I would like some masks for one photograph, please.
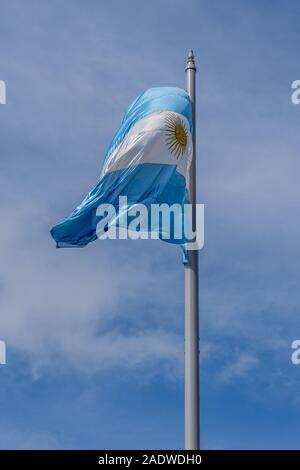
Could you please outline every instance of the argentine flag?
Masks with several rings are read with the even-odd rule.
[[[132,210],[142,204],[150,209],[151,205],[166,204],[170,206],[178,203],[182,208],[187,201],[187,177],[192,157],[192,105],[187,92],[182,89],[173,87],[151,88],[136,98],[127,110],[121,124],[106,153],[99,181],[75,210],[63,221],[52,228],[51,233],[58,247],[83,247],[101,235],[100,231],[107,231],[110,226],[122,227],[128,230],[128,224],[132,217]],[[184,237],[174,237],[174,228],[178,224],[184,225],[183,219],[174,217],[172,230],[166,228],[161,220],[154,228],[147,222],[147,229],[156,232],[157,237],[166,241],[183,245],[186,241]],[[108,220],[107,226],[100,228],[101,215],[97,209],[104,204],[112,205],[115,209],[115,216]],[[125,197],[127,202],[126,208],[120,206],[120,196]]]

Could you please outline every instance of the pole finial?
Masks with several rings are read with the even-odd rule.
[[[196,69],[193,50],[194,49],[190,48],[188,53],[188,57],[187,64],[185,70],[191,69],[196,71]]]

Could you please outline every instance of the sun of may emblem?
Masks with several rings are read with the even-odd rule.
[[[180,160],[183,156],[186,149],[188,139],[188,135],[186,126],[183,120],[179,116],[174,113],[168,113],[165,119],[166,125],[166,142],[169,149],[171,153],[175,156],[177,160]]]

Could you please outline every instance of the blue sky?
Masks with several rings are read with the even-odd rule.
[[[7,104],[0,107],[0,215],[0,338],[6,340],[8,365],[0,367],[0,448],[101,449],[170,449],[183,447],[183,272],[179,248],[155,241],[99,241],[82,250],[56,250],[48,229],[66,216],[97,181],[103,156],[128,104],[140,93],[151,86],[184,86],[184,69],[188,48],[193,47],[198,65],[198,199],[206,205],[205,247],[201,253],[201,437],[203,449],[299,448],[298,434],[300,369],[290,364],[291,341],[300,337],[299,262],[300,224],[298,220],[299,186],[300,107],[291,104],[291,83],[300,77],[298,58],[300,5],[297,1],[202,0],[137,2],[104,1],[12,0],[0,2],[0,79],[7,81]]]

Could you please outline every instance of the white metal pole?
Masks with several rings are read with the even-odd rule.
[[[200,430],[199,427],[199,328],[198,305],[199,301],[198,284],[198,250],[190,250],[188,253],[188,261],[184,268],[185,272],[185,449],[190,450],[197,450],[200,448],[199,435]],[[193,157],[189,176],[189,191],[190,203],[193,204],[193,225],[195,228],[196,180],[196,118],[195,114],[196,108],[196,68],[192,49],[190,48],[186,68],[186,89],[191,99],[193,112]]]

